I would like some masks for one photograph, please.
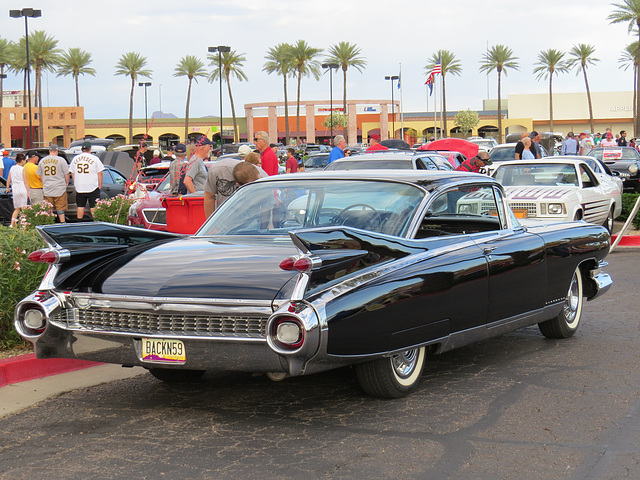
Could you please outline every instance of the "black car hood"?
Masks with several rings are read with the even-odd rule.
[[[273,300],[277,294],[297,274],[279,269],[280,260],[297,253],[291,241],[268,239],[257,242],[239,242],[219,241],[208,238],[188,237],[152,247],[141,252],[119,255],[100,266],[100,272],[85,284],[91,291],[99,293],[151,297],[167,297],[225,299]]]

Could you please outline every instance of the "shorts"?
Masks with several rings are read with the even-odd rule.
[[[76,203],[78,208],[85,208],[88,201],[90,208],[94,208],[96,204],[96,200],[100,198],[100,189],[96,188],[93,192],[84,193],[76,192]]]
[[[67,193],[65,191],[62,195],[54,197],[50,196],[45,196],[44,199],[53,205],[54,210],[58,214],[63,214],[68,207],[67,197]]]
[[[42,188],[30,188],[30,193],[31,203],[32,205],[40,203],[44,200],[43,192]]]

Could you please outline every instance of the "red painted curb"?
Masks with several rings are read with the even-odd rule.
[[[618,246],[640,246],[640,235],[624,235],[618,244]],[[613,235],[611,238],[611,243],[613,244],[617,237],[617,235]]]
[[[70,372],[95,366],[101,363],[81,360],[60,358],[44,359],[37,359],[34,353],[0,360],[0,388],[7,385],[45,377],[62,373]]]

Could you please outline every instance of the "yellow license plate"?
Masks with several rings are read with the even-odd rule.
[[[182,364],[186,362],[186,350],[183,342],[179,340],[142,338],[141,348],[142,352],[141,357],[143,361],[162,363]]]

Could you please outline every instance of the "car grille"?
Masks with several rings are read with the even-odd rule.
[[[508,202],[512,210],[527,210],[528,217],[538,217],[537,209],[537,205],[535,203],[525,202]]]
[[[167,222],[166,217],[166,211],[163,207],[162,209],[143,209],[142,213],[147,223],[161,224],[165,224],[165,226]]]
[[[199,315],[175,313],[152,313],[109,310],[68,308],[54,314],[51,318],[52,323],[57,323],[69,329],[138,334],[175,335],[241,338],[265,338],[267,317],[258,315],[233,316],[225,315]]]

